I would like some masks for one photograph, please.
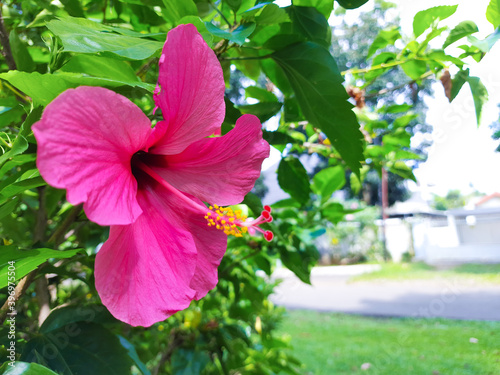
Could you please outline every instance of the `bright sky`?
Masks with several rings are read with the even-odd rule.
[[[489,101],[483,108],[481,126],[477,128],[472,95],[466,85],[452,103],[448,103],[440,83],[435,84],[435,98],[427,98],[426,102],[428,106],[427,121],[434,129],[431,137],[434,143],[428,150],[428,160],[415,170],[415,174],[424,191],[445,195],[449,189],[459,189],[465,192],[469,192],[475,189],[485,193],[500,192],[500,153],[493,152],[500,142],[491,139],[492,130],[488,126],[499,118],[500,88],[500,72],[498,68],[500,59],[500,43],[499,41],[478,65],[471,59],[471,75],[480,77],[489,92]],[[392,10],[400,14],[403,34],[411,36],[413,16],[419,11],[438,5],[459,5],[456,14],[442,22],[451,28],[463,20],[472,20],[478,25],[480,32],[475,35],[479,38],[486,36],[493,31],[493,26],[487,21],[485,14],[489,0],[457,0],[453,1],[443,0],[399,0],[397,9]],[[358,10],[347,11],[348,21],[355,22]],[[372,7],[371,0],[360,9],[368,10]],[[277,2],[282,6],[289,5],[290,1],[282,0]],[[443,41],[441,38],[434,47],[439,48]],[[448,48],[447,53],[452,53],[453,46]],[[336,22],[331,18],[330,23]]]
[[[498,68],[500,59],[500,42],[493,48],[479,64],[474,63],[470,65],[471,75],[480,77],[489,92],[489,100],[483,109],[481,126],[477,128],[472,96],[468,86],[464,86],[457,98],[450,104],[445,97],[441,85],[436,83],[434,97],[427,100],[428,107],[427,120],[434,128],[432,135],[434,144],[429,150],[429,160],[414,172],[422,186],[429,186],[431,191],[444,195],[450,189],[458,188],[467,192],[471,190],[470,185],[481,192],[490,193],[500,190],[500,153],[493,152],[500,142],[491,139],[492,130],[488,126],[499,118],[500,88],[500,72]],[[451,27],[464,20],[472,20],[479,26],[480,34],[475,35],[483,37],[493,32],[493,26],[486,21],[485,12],[489,1],[483,0],[438,1],[432,0],[422,0],[417,2],[410,0],[400,0],[398,8],[402,22],[403,31],[407,34],[411,33],[413,16],[419,10],[438,5],[451,5],[459,3],[458,10],[453,16],[446,20],[446,24]]]

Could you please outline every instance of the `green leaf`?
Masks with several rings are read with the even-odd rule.
[[[271,81],[272,83],[276,85],[281,92],[286,96],[290,96],[294,93],[287,77],[283,71],[273,59],[267,59],[260,62],[263,70],[266,75]]]
[[[47,368],[39,364],[35,363],[30,363],[18,361],[15,361],[15,365],[10,367],[9,362],[5,362],[0,369],[0,374],[5,375],[58,375],[58,374]]]
[[[163,0],[163,3],[165,11],[163,13],[164,17],[173,24],[177,24],[177,22],[186,16],[198,16],[198,11],[195,2],[192,0],[181,0],[183,1],[175,0]]]
[[[358,8],[365,4],[368,0],[337,0],[337,1],[343,8],[348,9],[353,9]]]
[[[15,245],[10,245],[8,246],[0,246],[0,289],[7,286],[8,282],[9,262],[15,262],[15,279],[19,280],[27,274],[37,268],[41,264],[51,258],[60,259],[65,259],[70,258],[83,250],[80,249],[60,251],[44,248],[25,250],[19,250]]]
[[[327,20],[330,16],[334,6],[334,0],[293,0],[293,4],[297,6],[308,7],[313,7],[317,9],[318,11],[324,15]]]
[[[241,25],[237,28],[231,32],[224,30],[222,30],[209,22],[205,22],[206,27],[209,32],[214,35],[220,38],[226,39],[237,44],[241,45],[245,43],[246,38],[252,34],[255,29],[256,25],[255,23],[248,23]]]
[[[356,194],[357,194],[361,191],[362,183],[366,175],[370,169],[369,166],[364,165],[361,169],[359,178],[356,174],[352,173],[351,172],[350,179],[350,184],[352,191]]]
[[[294,138],[289,135],[289,134],[278,131],[268,131],[264,130],[263,133],[263,137],[269,144],[274,145],[285,145],[289,143],[292,143],[297,142]]]
[[[224,4],[225,2],[233,12],[237,12],[241,5],[242,1],[243,0],[223,0]]]
[[[197,375],[201,374],[203,370],[210,361],[210,356],[209,358],[208,352],[202,351],[197,351],[180,348],[175,350],[172,356],[172,375]]]
[[[163,47],[163,43],[156,41],[129,35],[122,35],[116,32],[117,28],[113,28],[102,25],[86,19],[69,17],[57,19],[48,22],[46,27],[62,40],[64,51],[86,53],[93,53],[108,52],[123,57],[134,60],[142,60],[152,56]]]
[[[361,166],[360,162],[363,158],[363,138],[357,118],[352,110],[352,105],[347,101],[348,96],[342,84],[343,79],[333,58],[327,50],[317,44],[306,42],[289,46],[273,54],[273,58],[282,69],[289,80],[304,115],[311,124],[320,128],[327,136],[332,144],[352,170],[357,174]]]
[[[345,169],[341,166],[336,166],[332,167],[326,168],[316,174],[313,179],[314,184],[313,185],[314,190],[320,195],[325,198],[330,198],[334,191],[341,189],[346,183],[345,176]]]
[[[119,335],[118,336],[118,337],[122,346],[127,350],[128,355],[132,360],[133,361],[135,366],[140,370],[143,375],[151,375],[151,373],[147,368],[145,364],[141,361],[134,346],[127,340],[123,337]]]
[[[243,114],[252,114],[257,116],[262,123],[268,120],[279,112],[282,106],[282,104],[278,102],[261,102],[256,104],[246,105],[241,105],[237,107]]]
[[[411,139],[411,135],[408,133],[403,129],[398,129],[399,131],[391,134],[387,134],[382,137],[382,143],[385,145],[389,145],[406,147],[410,147]]]
[[[437,20],[443,20],[454,14],[458,6],[457,4],[452,6],[438,6],[421,11],[416,14],[413,21],[413,30],[415,37],[418,37],[426,30]]]
[[[500,0],[490,0],[490,2],[487,8],[486,13],[486,17],[487,19],[493,26],[496,30],[500,25]]]
[[[263,88],[255,86],[250,86],[245,89],[245,97],[248,98],[252,98],[256,99],[261,102],[278,102],[278,98],[271,92]]]
[[[402,161],[397,161],[395,162],[388,162],[386,165],[387,170],[390,172],[406,179],[410,179],[416,182],[416,178],[413,173],[412,168],[408,166]]]
[[[413,108],[413,106],[405,103],[406,104],[397,104],[386,107],[384,107],[380,108],[379,112],[384,113],[393,113],[391,114],[398,113],[407,112]]]
[[[10,72],[0,74],[0,78],[5,79],[32,98],[34,103],[38,105],[45,106],[61,93],[69,88],[73,88],[84,85],[91,86],[117,87],[124,86],[139,87],[151,92],[154,90],[154,85],[143,82],[139,80],[133,81],[124,81],[99,77],[92,77],[77,73],[62,72],[55,74],[41,74],[37,72],[30,73],[15,71],[8,71]]]
[[[472,21],[463,21],[458,24],[455,28],[451,30],[443,45],[443,49],[455,42],[463,38],[464,37],[479,31],[477,25]]]
[[[84,12],[81,4],[79,0],[60,0],[61,4],[63,4],[64,8],[69,15],[73,17],[85,17]]]
[[[38,175],[38,176],[30,178],[25,179],[21,181],[16,182],[7,186],[0,191],[0,202],[4,202],[4,201],[13,196],[24,192],[27,190],[33,189],[40,186],[46,185],[46,184],[42,177]]]
[[[450,102],[454,100],[455,96],[456,97],[467,80],[469,76],[469,69],[465,69],[467,70],[462,70],[457,73],[452,80],[452,84],[451,93],[449,100]]]
[[[291,196],[303,205],[304,205],[308,202],[311,191],[308,176],[306,171],[299,159],[294,157],[289,156],[281,160],[278,169],[278,182],[281,188]]]
[[[7,200],[7,202],[0,206],[0,220],[14,211],[17,206],[19,202],[19,197],[16,197],[11,199]]]
[[[316,9],[312,7],[301,7],[293,5],[287,8],[288,13],[292,22],[294,31],[309,40],[318,43],[327,47],[329,46],[331,39],[331,29],[324,15],[322,14]]]
[[[393,127],[395,128],[399,128],[406,127],[410,122],[418,117],[418,115],[416,114],[411,113],[399,117],[394,120]]]
[[[319,254],[315,246],[302,242],[298,236],[292,235],[291,237],[292,243],[288,248],[280,243],[277,247],[281,260],[285,266],[293,272],[299,279],[305,283],[310,284],[310,273],[312,268],[317,262],[319,258]]]
[[[82,73],[97,77],[107,78],[118,81],[125,82],[130,82],[141,81],[136,75],[135,72],[127,62],[116,59],[91,55],[80,54],[73,57],[59,70],[65,72]]]
[[[486,88],[481,81],[480,78],[470,76],[466,79],[469,84],[473,98],[475,108],[477,123],[478,127],[480,124],[482,109],[483,105],[488,101],[488,93]]]
[[[389,45],[393,45],[397,40],[401,38],[399,27],[394,26],[390,28],[385,30],[381,30],[371,45],[368,52],[367,58],[373,55],[377,50],[385,48]],[[374,61],[373,65],[376,65]]]
[[[408,61],[401,65],[401,66],[403,70],[408,76],[414,80],[418,80],[423,74],[427,72],[427,65],[425,61],[419,60],[408,60]]]
[[[201,19],[200,17],[196,16],[186,16],[182,18],[177,22],[178,25],[183,24],[193,24],[201,35],[206,43],[210,46],[213,44],[213,36],[210,32],[209,33],[205,24]]]
[[[20,154],[22,154],[28,147],[28,143],[26,139],[23,135],[19,134],[14,141],[11,148],[6,152],[0,156],[0,166],[2,166],[8,159]]]
[[[94,323],[84,322],[75,322],[48,333],[36,336],[25,345],[21,359],[34,362],[42,360],[53,370],[66,375],[118,375],[129,374],[132,363],[126,349],[122,346],[118,337],[102,326]]]
[[[26,46],[20,39],[17,33],[13,29],[9,35],[9,41],[13,57],[16,64],[18,70],[29,72],[35,70],[36,66]]]
[[[339,203],[335,202],[329,202],[322,206],[321,211],[322,216],[333,224],[336,224],[343,220],[344,216],[350,211],[345,211],[343,205]]]
[[[374,57],[371,64],[372,66],[376,66],[381,64],[385,64],[391,61],[396,60],[397,56],[394,52],[382,52]],[[392,68],[385,68],[383,69],[376,69],[366,72],[364,77],[366,81],[372,81]]]
[[[280,8],[277,4],[267,4],[263,9],[261,13],[255,18],[255,22],[259,25],[270,25],[282,23],[289,21],[289,17],[287,13],[284,8]]]

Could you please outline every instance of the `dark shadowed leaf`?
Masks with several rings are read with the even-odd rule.
[[[150,57],[163,47],[163,43],[156,41],[129,35],[122,35],[115,32],[115,29],[81,18],[68,17],[49,21],[46,26],[57,36],[61,39],[65,51],[85,53],[90,53],[109,52],[133,60],[141,60]]]
[[[278,182],[281,188],[299,202],[303,204],[307,203],[311,192],[308,175],[300,160],[294,157],[286,157],[281,160],[278,169]]]
[[[359,124],[352,108],[352,104],[347,101],[348,96],[342,84],[343,79],[333,58],[327,50],[317,44],[306,42],[289,46],[275,53],[273,58],[283,70],[289,80],[304,115],[309,122],[323,131],[330,140],[332,144],[353,171],[358,174],[360,163],[363,158],[363,146],[362,142],[363,136],[359,128]]]
[[[128,354],[126,349],[122,346],[118,337],[99,324],[84,322],[75,322],[45,334],[39,335],[28,342],[24,348],[21,359],[33,362],[38,362],[42,360],[53,370],[66,375],[122,375],[130,373],[132,361]]]
[[[293,5],[287,8],[295,33],[300,34],[308,40],[318,43],[327,47],[329,46],[331,39],[331,29],[324,15],[319,12],[316,8],[310,7],[305,7]]]
[[[203,370],[209,362],[210,360],[208,353],[204,351],[196,351],[180,348],[173,352],[172,359],[172,375],[196,375],[201,374]]]
[[[358,8],[367,2],[369,0],[337,0],[338,3],[344,8],[349,9],[353,9]]]

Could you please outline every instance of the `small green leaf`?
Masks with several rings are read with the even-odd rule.
[[[373,55],[377,50],[385,48],[389,45],[393,45],[397,40],[401,38],[399,27],[394,26],[385,30],[381,30],[371,45],[368,52],[367,58]]]
[[[313,179],[314,184],[313,185],[315,191],[320,195],[325,198],[330,198],[334,191],[341,189],[346,183],[345,176],[345,169],[341,166],[336,166],[332,167],[326,168],[316,174]]]
[[[387,170],[390,172],[406,179],[410,179],[416,182],[416,177],[414,176],[412,168],[408,166],[402,161],[397,161],[395,162],[388,162],[386,165]]]
[[[363,138],[358,121],[352,109],[352,104],[347,101],[348,96],[342,84],[343,79],[333,58],[327,50],[316,44],[308,42],[291,45],[273,54],[273,58],[283,70],[289,80],[304,115],[311,124],[320,128],[327,136],[332,144],[352,170],[357,174],[361,166],[360,162],[363,158]]]
[[[247,37],[251,35],[255,29],[256,25],[255,23],[248,23],[241,25],[237,28],[231,32],[224,30],[222,30],[209,22],[205,22],[206,27],[209,32],[215,36],[225,39],[240,45],[244,44]]]
[[[454,14],[458,6],[457,4],[452,6],[438,6],[421,11],[416,14],[413,21],[413,30],[415,37],[419,37],[426,30],[437,20],[443,20]]]
[[[311,191],[308,176],[306,171],[299,159],[289,156],[290,157],[283,158],[280,163],[278,169],[278,182],[281,188],[291,196],[302,204],[305,205],[309,199]]]
[[[278,102],[278,98],[271,92],[263,88],[255,86],[250,86],[245,89],[245,97],[248,98],[252,98],[256,99],[261,102]]]
[[[453,101],[455,97],[456,97],[467,80],[469,76],[469,69],[465,69],[467,70],[462,70],[457,73],[452,80],[451,94],[449,100],[450,102]]]
[[[15,262],[15,279],[19,280],[27,274],[37,268],[41,264],[51,258],[60,259],[70,258],[83,250],[80,249],[60,251],[44,248],[25,250],[19,250],[15,245],[8,246],[0,246],[0,289],[8,285],[8,277],[10,262]]]
[[[344,208],[342,204],[335,202],[329,202],[322,206],[321,212],[322,216],[333,224],[336,224],[343,220],[344,216],[349,212],[344,210]]]
[[[58,375],[57,373],[39,364],[35,363],[31,363],[16,361],[15,362],[14,366],[10,366],[9,362],[5,362],[0,368],[0,373],[3,375]]]
[[[493,26],[496,30],[500,25],[500,0],[490,0],[490,2],[487,8],[486,13],[486,17],[487,19]]]
[[[458,24],[455,28],[451,30],[443,45],[443,49],[466,36],[470,35],[479,31],[477,25],[472,21],[463,21]]]
[[[488,93],[486,88],[481,81],[480,78],[470,76],[466,79],[469,84],[473,98],[475,108],[477,123],[478,127],[480,124],[482,109],[483,105],[488,101]]]
[[[408,60],[408,61],[401,65],[401,66],[403,70],[408,76],[414,80],[418,80],[423,74],[427,72],[427,65],[425,61],[419,60]]]

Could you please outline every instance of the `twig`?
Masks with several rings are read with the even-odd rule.
[[[68,229],[78,216],[82,209],[83,205],[79,203],[79,205],[73,207],[67,217],[63,221],[60,226],[56,229],[47,242],[49,243],[53,243],[56,247],[60,245],[65,234]]]
[[[1,2],[0,5],[0,43],[2,47],[2,53],[10,70],[16,70],[17,68],[15,61],[13,57],[11,48],[10,46],[9,37],[5,27],[2,11]]]
[[[390,92],[398,90],[403,88],[408,85],[414,84],[418,81],[426,79],[432,76],[435,73],[432,71],[428,71],[419,77],[418,79],[409,81],[399,85],[389,88],[383,89],[379,91],[370,93],[365,95],[365,98],[371,98],[386,94]]]
[[[36,274],[37,270],[34,270],[27,275],[21,279],[15,288],[13,298],[14,303],[18,301],[21,296],[25,293],[27,289],[34,279]],[[9,303],[9,298],[0,309],[0,325],[3,324],[7,316],[7,314],[10,308]]]

